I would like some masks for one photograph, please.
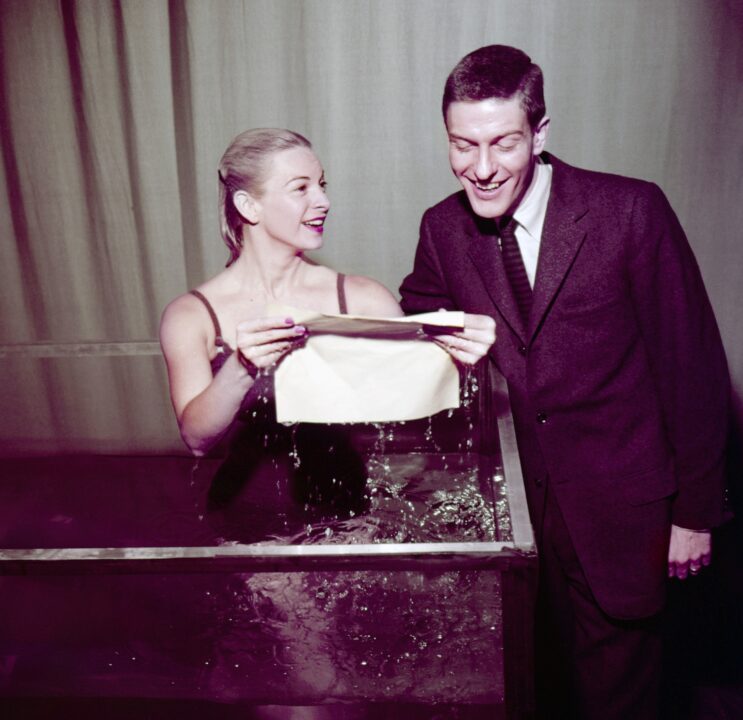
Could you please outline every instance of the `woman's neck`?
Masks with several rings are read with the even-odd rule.
[[[257,252],[253,244],[248,239],[244,244],[240,255],[230,268],[233,281],[252,294],[262,294],[268,299],[275,300],[287,295],[299,284],[312,263],[303,257],[302,253],[287,247],[273,248],[269,251]]]

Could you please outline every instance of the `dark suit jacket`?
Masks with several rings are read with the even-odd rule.
[[[508,381],[527,493],[533,496],[535,483],[548,477],[587,579],[600,607],[613,617],[630,618],[652,614],[661,607],[664,595],[670,522],[688,528],[710,528],[723,522],[724,455],[729,379],[720,337],[695,259],[675,215],[660,189],[651,183],[574,168],[545,154],[554,171],[542,237],[529,326],[523,328],[491,226],[473,215],[464,191],[451,196],[424,213],[413,271],[401,286],[403,309],[409,313],[444,308],[494,316],[498,330],[491,357]],[[532,505],[532,521],[539,525],[538,509]]]

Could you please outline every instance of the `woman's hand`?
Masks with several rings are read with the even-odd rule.
[[[443,348],[457,361],[466,365],[473,365],[486,355],[495,341],[496,333],[495,322],[492,317],[484,315],[464,314],[464,328],[451,334],[433,336],[433,340]]]
[[[253,377],[260,371],[269,369],[273,366],[285,355],[304,343],[307,336],[307,330],[304,326],[295,324],[293,318],[270,317],[241,322],[237,327],[236,346],[239,361]]]

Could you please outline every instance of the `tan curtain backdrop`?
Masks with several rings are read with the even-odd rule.
[[[0,451],[7,453],[76,450],[135,452],[182,450],[169,404],[164,368],[155,343],[160,312],[168,301],[222,268],[227,256],[218,234],[216,163],[232,136],[254,126],[285,126],[309,136],[326,168],[333,206],[321,260],[344,271],[373,275],[395,291],[412,262],[421,212],[456,188],[447,163],[439,100],[446,75],[462,55],[484,44],[505,43],[524,48],[544,68],[552,133],[547,148],[574,164],[651,179],[663,186],[687,230],[716,308],[739,398],[743,387],[743,292],[742,203],[743,14],[734,0],[172,0],[0,0],[0,234],[0,369]]]

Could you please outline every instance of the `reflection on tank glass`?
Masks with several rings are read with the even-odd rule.
[[[318,572],[272,573],[233,577],[225,598],[213,597],[217,629],[214,648],[214,667],[208,676],[212,691],[217,697],[244,696],[248,677],[251,696],[277,698],[290,703],[321,701],[325,699],[379,701],[404,698],[408,701],[463,703],[496,702],[502,699],[502,647],[498,573],[461,571],[436,574],[410,571],[353,571],[336,573]]]

